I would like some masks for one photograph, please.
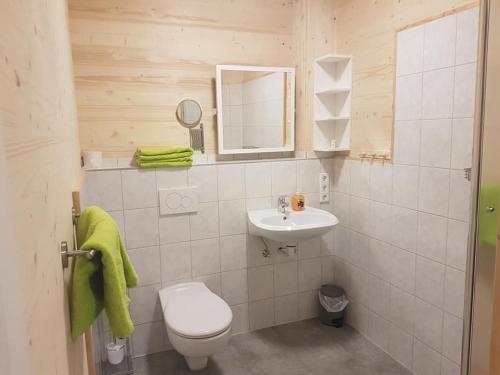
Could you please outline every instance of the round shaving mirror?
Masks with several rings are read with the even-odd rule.
[[[202,109],[200,103],[194,99],[190,98],[186,98],[181,101],[178,105],[176,111],[176,115],[177,119],[181,125],[187,128],[192,128],[196,126],[200,123],[202,116]]]

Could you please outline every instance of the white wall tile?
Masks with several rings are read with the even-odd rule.
[[[370,232],[370,200],[353,196],[351,196],[350,203],[350,211],[349,215],[350,219],[350,227],[355,230],[367,234]]]
[[[418,192],[419,170],[417,166],[393,165],[393,204],[398,206],[416,209],[418,204]]]
[[[247,264],[247,238],[246,234],[236,235],[226,236],[220,237],[221,265],[221,270],[224,271],[234,270],[246,268]]]
[[[127,248],[131,249],[135,248],[151,246],[159,244],[158,217],[158,208],[154,207],[155,208],[149,208],[130,210],[124,210],[126,240]]]
[[[450,16],[444,17],[425,24],[424,58],[424,71],[448,67],[454,65],[455,61],[456,24],[456,15],[452,15]]]
[[[218,198],[218,186],[217,165],[211,165],[203,166],[194,166],[188,170],[188,182],[189,186],[194,186],[198,187],[199,195],[199,202],[207,202],[216,201]]]
[[[312,159],[308,160],[297,160],[297,190],[301,193],[319,193],[319,182],[320,164],[319,159]]]
[[[320,237],[320,254],[323,256],[335,255],[335,226],[333,229],[329,231],[325,234]]]
[[[390,355],[404,366],[410,370],[412,366],[413,354],[413,336],[391,324],[389,334],[389,345],[388,350]]]
[[[448,224],[447,249],[446,264],[463,271],[466,271],[468,236],[469,226],[469,223],[449,219]]]
[[[368,306],[370,310],[381,316],[387,317],[389,316],[390,300],[390,285],[388,282],[378,278],[372,275],[369,275],[368,280],[369,285],[368,286]]]
[[[412,252],[416,252],[417,242],[418,217],[416,211],[400,207],[393,206],[392,211],[392,232],[391,243],[398,247]]]
[[[350,195],[338,192],[334,192],[331,196],[333,196],[333,202],[334,214],[338,219],[342,225],[349,225],[350,199]]]
[[[267,197],[265,198],[250,198],[246,199],[246,205],[247,211],[250,210],[256,210],[272,208],[272,206],[276,203],[276,208],[278,203],[273,201],[271,197]]]
[[[116,170],[114,171],[87,171],[85,175],[84,187],[81,191],[81,201],[83,207],[94,205],[98,206],[107,211],[119,210],[123,210],[121,172]]]
[[[471,185],[471,182],[465,179],[463,170],[452,170],[450,173],[449,207],[448,216],[453,219],[464,221],[468,221],[470,216]]]
[[[335,257],[333,256],[325,256],[321,257],[321,284],[327,284],[334,283],[335,269]]]
[[[419,161],[420,153],[421,122],[421,120],[410,120],[408,121],[396,121],[394,131],[394,162],[399,164],[414,165],[418,165]]]
[[[334,230],[336,231],[335,237],[334,254],[344,260],[348,260],[347,259],[350,249],[350,240],[351,230],[341,225],[337,225]]]
[[[439,262],[444,263],[446,255],[447,229],[447,219],[443,217],[424,213],[419,213],[418,218],[418,246],[417,253],[423,256]]]
[[[472,118],[474,115],[476,74],[476,66],[474,62],[470,64],[460,65],[455,68],[454,100],[453,111],[453,118]]]
[[[321,256],[321,237],[314,237],[308,239],[302,240],[298,242],[298,255],[299,259],[317,258],[317,257]]]
[[[463,320],[455,317],[449,314],[445,313],[444,315],[443,330],[443,343],[442,352],[444,356],[458,364],[461,362],[462,346],[462,342]]]
[[[174,243],[186,241],[190,241],[190,223],[188,214],[179,214],[177,215],[160,216],[159,221],[159,228],[160,242],[161,244]]]
[[[452,127],[453,131],[452,136],[451,165],[451,168],[456,169],[470,168],[472,165],[473,133],[474,119],[471,118],[467,119],[454,119]]]
[[[192,277],[212,274],[220,272],[220,259],[219,238],[214,238],[212,239],[208,239],[193,241],[191,241],[192,271]]]
[[[133,356],[141,356],[158,352],[164,351],[166,347],[164,339],[165,330],[165,326],[164,322],[155,322],[153,323],[143,324],[135,326],[135,330],[131,338],[133,351]]]
[[[415,297],[411,294],[405,292],[397,287],[391,286],[390,294],[389,311],[388,317],[390,321],[401,329],[409,333],[413,334],[414,319],[415,311]]]
[[[162,279],[163,284],[169,281],[187,279],[191,277],[191,250],[189,242],[180,242],[182,243],[163,245],[160,248]]]
[[[231,305],[236,305],[244,303],[248,301],[247,277],[247,273],[246,269],[241,269],[243,270],[239,270],[224,272],[222,272],[221,277],[222,296],[225,301]]]
[[[416,297],[415,302],[415,318],[414,331],[415,337],[438,352],[441,351],[443,318],[443,311],[436,307]]]
[[[350,172],[350,193],[355,196],[366,198],[370,198],[370,169],[371,165],[369,162],[351,161]]]
[[[276,323],[275,322],[274,299],[270,298],[271,299],[262,300],[249,303],[249,315],[250,329],[256,330],[272,326]]]
[[[386,242],[390,242],[392,233],[392,205],[371,201],[370,210],[370,232],[371,236],[375,238]]]
[[[367,271],[369,267],[370,253],[370,238],[366,235],[356,232],[351,232],[350,239],[350,250],[347,254],[347,260],[354,265],[355,265],[365,271]]]
[[[108,214],[113,218],[119,229],[119,231],[123,241],[125,241],[125,228],[124,211],[109,211]]]
[[[347,308],[347,318],[346,316],[347,323],[364,335],[368,335],[368,329],[370,313],[366,307],[361,304],[351,301]]]
[[[233,314],[232,327],[232,333],[235,334],[246,332],[249,330],[248,304],[241,304],[239,305],[231,306]]]
[[[465,286],[465,272],[461,271],[455,269],[450,267],[446,267],[444,302],[444,307],[445,311],[453,314],[458,317],[463,317],[464,302]]]
[[[305,291],[318,289],[321,285],[321,259],[318,258],[310,259],[299,261],[298,269],[299,287],[299,291]]]
[[[386,281],[390,281],[391,273],[392,251],[392,246],[384,242],[372,238],[370,239],[369,258],[369,272],[378,277]]]
[[[450,174],[449,170],[444,169],[421,167],[420,169],[419,184],[419,210],[438,215],[446,216],[448,212],[448,198],[450,181]]]
[[[396,286],[408,292],[413,293],[415,288],[415,254],[406,251],[395,247],[393,247],[393,254],[391,268],[391,283]]]
[[[421,119],[422,113],[422,74],[420,73],[404,76],[396,78],[396,102],[395,117],[397,121],[408,120],[417,120]]]
[[[242,200],[219,201],[220,233],[221,236],[226,235],[243,234],[247,232],[247,221],[245,199],[240,199]]]
[[[350,278],[348,288],[343,288],[349,291],[347,295],[349,299],[356,301],[363,304],[368,307],[369,303],[369,274],[363,270],[358,267],[350,265],[347,265],[348,277]]]
[[[441,355],[437,352],[429,347],[418,340],[414,340],[413,367],[413,373],[416,375],[440,375],[441,363]]]
[[[159,189],[163,189],[183,187],[188,186],[188,168],[178,168],[172,169],[164,168],[162,169],[157,169],[156,173],[157,187]]]
[[[373,342],[382,348],[387,351],[389,346],[389,335],[390,323],[376,314],[370,313],[369,317],[368,328],[368,335]]]
[[[333,176],[334,177],[330,176],[331,191],[332,190],[336,192],[349,193],[350,187],[350,168],[351,162],[350,160],[342,159],[335,158],[333,162],[333,172],[334,172]]]
[[[271,189],[271,163],[265,162],[261,163],[250,163],[246,164],[245,170],[246,192],[246,198],[265,197],[270,197],[272,192]]]
[[[160,284],[145,286],[128,289],[128,293],[131,300],[130,307],[130,315],[134,323],[134,324],[149,323],[155,321],[161,321],[163,318],[162,308],[159,299],[158,292],[160,288]]]
[[[219,221],[218,202],[207,202],[205,203],[199,203],[198,211],[189,215],[190,225],[190,235],[192,240],[219,237]]]
[[[392,173],[392,164],[376,163],[371,166],[370,173],[370,199],[376,201],[386,203],[392,203],[392,180],[393,182]]]
[[[477,58],[477,51],[479,28],[479,7],[474,7],[474,8],[461,12],[457,14],[457,29],[456,52],[456,64],[458,65],[473,62],[475,62]]]
[[[286,263],[279,263],[274,265],[274,287],[275,295],[278,296],[290,294],[298,292],[298,266],[297,262],[288,262]]]
[[[316,290],[308,291],[299,293],[299,319],[308,319],[313,318],[318,316],[319,311],[318,294]]]
[[[158,194],[156,182],[156,175],[155,170],[141,170],[132,169],[128,170],[122,170],[121,172],[123,188],[123,193],[124,209],[132,209],[158,206]]]
[[[213,274],[207,275],[194,277],[193,276],[192,281],[198,282],[202,282],[206,285],[208,289],[217,295],[221,297],[222,297],[221,286],[221,274],[219,273],[215,273],[217,274]]]
[[[453,99],[454,77],[454,68],[445,68],[443,69],[435,70],[424,73],[423,78],[423,85],[422,94],[423,98],[422,103],[422,119],[432,119],[451,118],[453,110]]]
[[[397,35],[397,76],[398,76],[421,72],[423,69],[424,33],[424,25],[415,27],[399,32]]]
[[[248,272],[248,293],[250,301],[255,301],[273,297],[274,293],[274,284],[273,265],[267,265],[265,266],[249,268],[247,272]]]
[[[297,189],[297,170],[295,161],[281,161],[277,162],[272,162],[272,196],[287,195],[289,196],[295,193]]]
[[[298,294],[292,294],[275,298],[275,318],[276,324],[283,324],[296,321],[299,319],[298,302]]]
[[[461,374],[461,370],[460,366],[444,357],[442,358],[441,369],[441,375],[459,375]]]
[[[436,306],[441,307],[443,306],[444,283],[445,275],[445,267],[443,264],[418,256],[416,264],[416,296]]]
[[[224,164],[217,166],[218,176],[218,194],[219,200],[232,200],[245,198],[245,164]]]
[[[425,166],[446,168],[450,168],[451,143],[452,137],[452,119],[440,119],[438,120],[423,120],[422,123],[421,148],[420,157],[420,165]]]
[[[160,253],[158,246],[154,246],[150,247],[140,248],[128,251],[129,256],[139,277],[139,285],[142,286],[161,283]]]

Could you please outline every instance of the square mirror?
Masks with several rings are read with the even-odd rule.
[[[295,139],[295,69],[286,67],[268,67],[225,65],[217,65],[216,76],[218,144],[219,154],[237,154],[271,152],[293,151]]]

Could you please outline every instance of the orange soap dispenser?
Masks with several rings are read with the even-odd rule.
[[[294,211],[303,211],[305,208],[305,199],[304,195],[297,193],[296,194],[292,196],[291,202],[291,206]]]

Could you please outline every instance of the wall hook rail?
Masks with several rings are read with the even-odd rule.
[[[96,253],[96,249],[84,250],[77,249],[76,226],[78,222],[79,214],[76,208],[72,207],[73,236],[74,249],[69,251],[68,242],[66,241],[60,241],[60,251],[62,262],[63,268],[67,268],[69,265],[69,258],[74,257],[83,256],[88,259],[92,259]]]

